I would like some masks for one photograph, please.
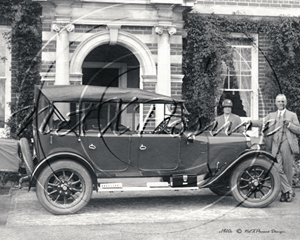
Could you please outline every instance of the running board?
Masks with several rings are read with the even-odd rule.
[[[198,187],[171,187],[168,182],[148,182],[147,185],[147,187],[124,187],[123,188],[122,183],[98,183],[99,186],[98,191],[99,192],[112,192],[117,191],[115,192],[132,191],[143,191],[162,190],[197,190],[200,188]]]

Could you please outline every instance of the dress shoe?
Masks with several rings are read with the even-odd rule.
[[[286,193],[282,193],[280,198],[280,202],[285,202],[286,200]]]
[[[293,198],[293,193],[287,192],[286,195],[286,202],[292,202]]]

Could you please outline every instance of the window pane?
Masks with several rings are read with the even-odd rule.
[[[240,91],[240,96],[242,101],[242,105],[247,117],[251,117],[251,92]]]
[[[6,48],[7,50],[6,41],[4,39],[2,35],[2,31],[0,29],[0,77],[4,77],[6,76],[5,69],[6,71],[5,65],[6,67]]]
[[[143,104],[143,124],[144,122],[143,129],[144,133],[152,133],[152,132],[155,128],[156,109],[156,104]]]
[[[129,133],[136,130],[137,128],[139,116],[139,111],[138,104],[134,104],[127,106],[127,104],[122,104],[120,107],[120,103],[109,102],[111,103],[98,104],[100,103],[84,103],[84,109],[83,113],[86,117],[83,123],[83,130],[86,132],[99,132],[101,131],[107,133],[112,133],[113,131],[125,133]]]
[[[241,65],[241,70],[244,71],[250,71],[251,73],[251,62],[242,62]]]
[[[225,76],[223,77],[224,87],[223,85],[224,89],[229,89],[229,76]]]
[[[2,55],[1,57],[1,53],[0,55],[0,77],[5,77],[5,61],[1,59]]]
[[[241,84],[240,89],[251,89],[251,76],[242,76],[241,79]]]
[[[138,130],[139,118],[139,112],[140,104],[134,103],[126,107],[126,104],[122,104],[122,109],[125,108],[127,108],[120,114],[119,123],[119,127],[118,125],[119,131],[123,131],[121,130],[124,129],[124,125],[128,130],[132,131],[136,131]]]
[[[239,80],[237,76],[230,76],[230,84],[229,89],[238,89],[239,87],[238,80]]]
[[[236,47],[234,48],[233,57],[234,61],[239,61],[241,58],[241,52],[240,48]]]
[[[4,127],[5,115],[5,79],[1,79],[0,77],[0,128],[3,128]]]
[[[241,70],[241,66],[240,62],[234,62],[234,70],[238,75],[240,71]]]
[[[250,47],[248,48],[242,48],[241,50],[242,60],[245,61],[251,61],[251,49]]]
[[[143,104],[144,113],[143,116],[143,120],[144,126],[142,129],[138,129],[144,132],[142,133],[149,134],[153,134],[156,127],[163,122],[167,124],[165,128],[171,131],[172,131],[172,128],[176,128],[180,126],[181,120],[182,105],[180,104]],[[157,134],[165,133],[167,132],[157,132]]]
[[[110,123],[112,124],[108,127],[107,131],[112,131],[113,129],[113,119],[116,115],[117,105],[117,103],[106,103],[102,104],[94,103],[85,103],[84,106],[84,115],[86,116],[84,122],[84,130],[92,130],[99,131],[105,129],[106,126]]]
[[[60,102],[58,103],[54,103],[55,110],[53,116],[53,129],[61,129],[68,130],[72,129],[75,130],[75,127],[78,123],[79,119],[78,108],[78,104],[76,103],[64,103]]]

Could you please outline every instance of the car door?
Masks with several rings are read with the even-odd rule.
[[[133,136],[132,143],[132,151],[137,153],[138,162],[138,166],[139,170],[145,171],[166,170],[175,170],[179,166],[180,160],[179,155],[180,137],[173,137],[169,134],[144,134],[139,136]]]
[[[100,105],[87,103],[84,106],[86,116],[83,122],[83,127],[82,131],[84,136],[82,140],[83,144],[85,147],[86,153],[89,158],[99,170],[110,171],[126,171],[130,164],[130,142],[131,134],[127,133],[123,133],[122,129],[115,128],[115,126],[118,122],[115,117],[117,113],[117,103],[108,103],[103,105],[99,108]],[[123,128],[126,127],[122,125]]]
[[[87,132],[84,138],[83,143],[85,147],[86,153],[99,170],[108,171],[126,171],[130,164],[130,136],[125,134],[119,135],[112,133],[106,133],[102,136],[100,138],[98,133]]]

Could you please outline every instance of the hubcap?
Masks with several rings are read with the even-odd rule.
[[[255,187],[259,186],[260,183],[258,179],[254,179],[252,182],[252,185]]]

